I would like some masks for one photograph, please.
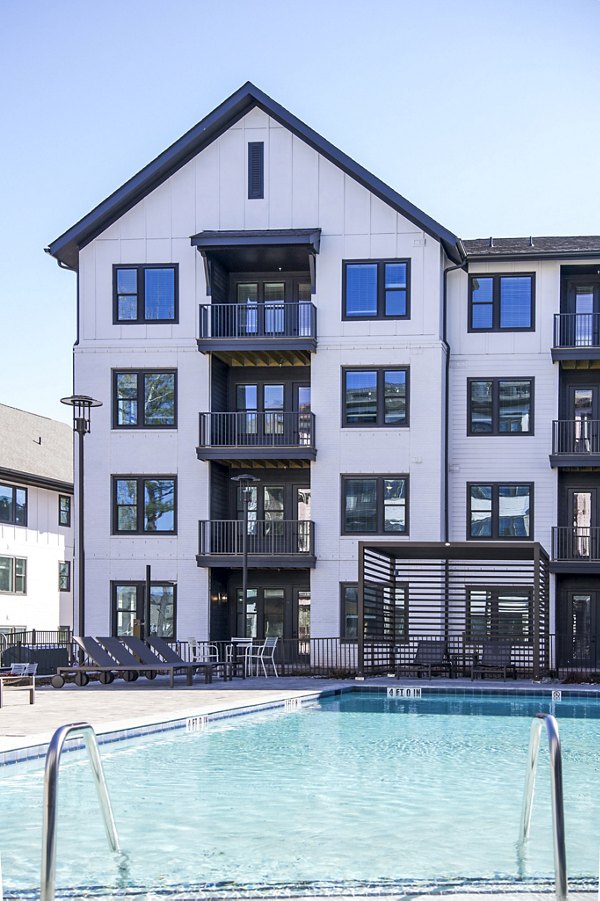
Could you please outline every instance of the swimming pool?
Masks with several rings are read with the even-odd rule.
[[[295,894],[366,894],[414,885],[509,882],[520,877],[516,849],[531,717],[551,708],[550,697],[465,697],[432,693],[419,700],[390,699],[382,692],[362,691],[312,701],[291,712],[279,710],[211,721],[198,733],[179,730],[102,746],[101,751],[125,860],[117,861],[108,851],[89,769],[80,752],[66,754],[62,761],[58,825],[57,897],[159,897],[172,890],[172,897]],[[561,727],[569,878],[597,878],[600,825],[600,700],[565,698],[553,707]],[[39,887],[43,761],[39,760],[0,769],[0,843],[6,898],[32,898]],[[524,874],[527,879],[553,880],[553,860],[546,742],[542,743],[532,828]]]

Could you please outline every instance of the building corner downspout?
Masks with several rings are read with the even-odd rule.
[[[444,520],[443,539],[445,543],[449,543],[449,399],[449,373],[451,349],[447,339],[447,279],[448,273],[461,269],[467,271],[468,263],[462,242],[458,240],[459,251],[463,256],[462,262],[448,267],[443,270],[442,315],[442,343],[446,353],[445,370],[445,387],[444,410],[445,417],[444,430]]]

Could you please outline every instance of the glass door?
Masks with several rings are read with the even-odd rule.
[[[265,335],[269,336],[282,335],[285,331],[285,282],[265,282],[263,287],[264,295],[264,329]]]
[[[300,658],[310,659],[310,616],[311,612],[310,603],[311,598],[309,590],[296,589],[296,610],[297,624],[298,654]]]
[[[600,665],[600,643],[598,639],[598,631],[600,624],[600,592],[595,590],[571,590],[567,589],[562,591],[560,598],[560,614],[559,618],[562,622],[559,633],[560,648],[559,661],[564,667],[569,665],[597,669]]]
[[[238,314],[238,321],[235,335],[246,336],[251,336],[259,334],[258,303],[258,283],[249,283],[238,283],[236,289],[236,311]]]
[[[298,413],[298,427],[297,442],[299,446],[310,446],[312,442],[311,416],[311,389],[309,384],[294,384],[294,404],[293,409]]]
[[[574,422],[573,441],[572,453],[600,453],[600,445],[598,429],[598,423],[600,419],[600,386],[591,385],[589,386],[572,386],[569,390],[569,402],[568,411],[569,419]]]
[[[599,342],[600,294],[600,283],[592,276],[583,276],[569,280],[567,289],[568,311],[574,315],[574,328],[569,328],[570,334],[568,344],[581,347],[598,346]]]
[[[305,487],[295,486],[294,490],[295,496],[296,515],[297,523],[297,552],[310,552],[311,535],[310,530],[311,508],[311,487]]]
[[[568,507],[569,521],[572,528],[571,533],[571,543],[569,556],[573,559],[598,559],[597,523],[598,511],[598,494],[600,489],[594,488],[571,488],[568,493]]]
[[[283,639],[284,633],[285,589],[268,589],[264,588],[263,593],[264,637],[276,637]]]

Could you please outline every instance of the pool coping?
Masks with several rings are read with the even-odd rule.
[[[575,698],[600,699],[600,688],[573,689],[552,683],[546,687],[494,685],[484,686],[461,685],[456,687],[429,683],[419,685],[413,681],[396,681],[394,685],[360,681],[348,684],[303,691],[294,688],[290,697],[260,702],[255,701],[222,703],[219,708],[197,713],[188,712],[183,716],[180,711],[172,718],[166,718],[162,713],[159,719],[144,717],[146,721],[135,724],[108,723],[94,729],[99,744],[107,744],[174,730],[184,729],[189,732],[202,730],[208,722],[279,709],[293,711],[305,703],[327,697],[349,693],[370,693],[391,694],[390,690],[402,692],[399,699],[410,699],[414,697],[414,689],[418,689],[420,696],[483,697],[491,695],[503,697],[525,696],[559,701],[565,698]],[[49,741],[27,744],[25,736],[25,744],[0,752],[0,767],[46,757]],[[75,751],[84,747],[84,741],[74,736],[64,747],[64,751]]]

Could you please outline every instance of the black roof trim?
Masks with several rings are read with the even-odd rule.
[[[0,477],[9,481],[58,492],[60,493],[74,495],[74,484],[30,473],[13,470],[12,469],[0,468]]]
[[[244,230],[238,231],[225,230],[221,231],[204,231],[191,237],[191,244],[205,251],[221,247],[309,245],[314,253],[319,253],[320,244],[321,228],[307,229]]]
[[[449,258],[458,264],[465,259],[457,237],[314,131],[248,81],[213,111],[78,222],[50,244],[47,250],[63,265],[73,269],[78,268],[78,251],[92,240],[253,108],[258,107],[287,128],[402,215],[440,242]]]

